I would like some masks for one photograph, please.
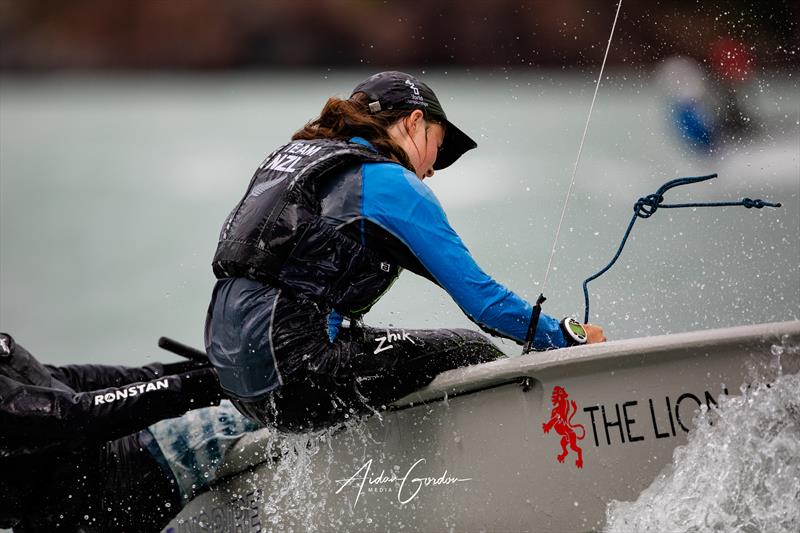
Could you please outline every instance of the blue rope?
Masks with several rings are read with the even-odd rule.
[[[700,182],[717,177],[717,173],[704,176],[679,178],[669,181],[663,185],[653,194],[640,198],[634,205],[634,213],[626,230],[619,247],[614,257],[603,269],[583,281],[583,288],[585,303],[584,323],[588,323],[589,317],[589,306],[588,283],[599,277],[610,269],[620,256],[637,218],[649,218],[660,208],[710,207],[743,206],[749,209],[754,208],[772,207],[777,208],[781,207],[780,203],[769,203],[759,199],[755,200],[745,198],[739,201],[677,204],[663,204],[664,194],[668,190],[678,186]]]

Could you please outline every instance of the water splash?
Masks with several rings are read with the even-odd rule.
[[[750,387],[742,387],[742,395],[721,398],[717,409],[700,412],[686,444],[675,449],[672,462],[634,502],[611,501],[606,511],[607,533],[701,531],[751,532],[800,532],[800,374],[780,375],[785,358],[800,356],[800,347],[788,345],[787,339],[783,339],[781,345],[772,346],[772,363]]]
[[[315,531],[344,528],[348,525],[362,524],[370,518],[352,509],[349,516],[332,516],[326,512],[327,498],[330,492],[331,469],[335,454],[331,443],[334,432],[340,444],[354,450],[359,449],[365,450],[373,448],[376,442],[364,422],[366,417],[356,417],[338,427],[321,431],[298,434],[273,433],[259,445],[272,458],[273,466],[264,476],[259,477],[258,472],[246,478],[251,491],[259,494],[259,505],[267,530],[294,531]]]

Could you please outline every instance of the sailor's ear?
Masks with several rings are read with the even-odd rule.
[[[424,115],[422,111],[418,109],[415,109],[408,115],[403,119],[405,127],[409,134],[413,133],[418,127],[423,127],[424,121]]]

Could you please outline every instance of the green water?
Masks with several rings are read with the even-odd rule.
[[[220,225],[265,155],[317,112],[329,94],[344,95],[365,73],[353,72],[328,76],[306,73],[269,73],[206,76],[0,77],[0,330],[8,331],[41,358],[51,362],[102,362],[136,364],[172,357],[157,350],[155,340],[162,334],[199,346],[212,277],[210,263]],[[614,339],[798,318],[800,311],[800,105],[797,76],[777,75],[749,89],[748,100],[766,124],[758,140],[738,143],[712,156],[696,156],[676,142],[667,126],[659,92],[644,74],[612,73],[601,88],[546,291],[545,312],[558,316],[583,314],[582,280],[609,261],[627,224],[634,201],[677,176],[720,172],[719,180],[671,192],[669,201],[759,198],[783,201],[782,210],[664,210],[638,224],[621,260],[610,273],[591,284],[592,318]],[[427,76],[451,118],[478,141],[481,147],[429,181],[478,263],[501,282],[531,298],[539,292],[594,86],[591,73],[478,74]],[[409,327],[473,326],[441,290],[407,272],[367,318],[368,323]],[[519,349],[508,341],[502,345],[511,355]]]

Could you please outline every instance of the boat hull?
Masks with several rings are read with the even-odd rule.
[[[700,406],[713,407],[722,393],[738,394],[740,387],[757,379],[769,379],[777,370],[772,345],[800,345],[800,320],[615,342],[542,353],[452,371],[438,376],[430,386],[396,403],[390,410],[345,430],[308,439],[287,440],[260,432],[242,441],[229,462],[232,471],[257,458],[281,456],[234,475],[189,503],[167,528],[176,531],[296,530],[343,531],[581,531],[602,529],[608,501],[635,499],[671,461],[674,448],[683,443]],[[782,372],[798,372],[798,361],[784,358]]]

